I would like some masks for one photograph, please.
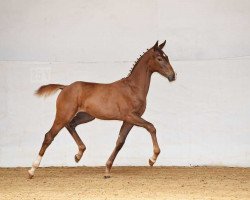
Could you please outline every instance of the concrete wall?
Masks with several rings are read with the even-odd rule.
[[[79,0],[69,1],[60,0],[48,1],[14,0],[6,1],[0,0],[0,163],[0,167],[30,166],[39,151],[44,135],[49,129],[54,118],[56,95],[45,99],[36,98],[33,93],[41,84],[56,83],[68,84],[77,80],[100,82],[111,82],[126,76],[134,60],[147,48],[152,46],[156,40],[168,40],[165,50],[178,76],[177,82],[171,84],[159,75],[154,74],[148,98],[148,106],[144,117],[157,127],[159,144],[162,152],[157,162],[158,165],[205,165],[250,166],[250,38],[250,3],[246,0],[214,0],[140,1],[83,1]],[[113,149],[121,122],[96,120],[76,128],[88,149],[79,164],[75,164],[73,157],[77,151],[77,147],[70,135],[63,129],[47,151],[42,162],[42,166],[55,166],[104,165]],[[152,153],[152,146],[149,134],[143,129],[134,127],[129,135],[125,145],[115,161],[115,165],[147,165],[148,158]]]

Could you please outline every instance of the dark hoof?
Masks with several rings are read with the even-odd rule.
[[[109,175],[104,175],[104,179],[107,179],[112,177]]]
[[[149,165],[152,167],[153,166],[155,162],[153,162],[150,158],[149,161]]]
[[[28,171],[28,178],[31,179],[35,176],[33,175],[31,175]]]
[[[76,154],[75,157],[75,162],[78,163],[79,162],[81,158],[78,158]]]

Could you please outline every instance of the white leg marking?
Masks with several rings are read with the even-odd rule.
[[[28,171],[30,175],[32,175],[33,176],[36,169],[37,168],[39,167],[42,157],[42,156],[39,155],[32,165],[31,169]]]
[[[154,164],[156,161],[156,157],[155,159],[153,155],[150,159]]]
[[[76,155],[77,159],[80,159],[82,157],[82,153],[78,152]]]

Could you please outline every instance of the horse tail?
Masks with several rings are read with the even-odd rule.
[[[47,84],[49,85],[44,85],[39,88],[39,89],[35,91],[35,94],[38,96],[42,96],[46,97],[55,93],[56,91],[60,89],[62,90],[66,87],[65,85],[57,84]]]

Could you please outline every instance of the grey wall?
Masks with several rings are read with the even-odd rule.
[[[33,91],[43,84],[52,83],[68,84],[77,80],[100,82],[111,82],[126,76],[134,60],[147,48],[152,46],[156,40],[168,40],[165,50],[178,76],[177,82],[171,84],[159,75],[154,74],[148,98],[148,109],[143,117],[156,125],[159,142],[162,152],[157,163],[159,165],[207,165],[250,166],[250,46],[250,2],[246,0],[182,0],[173,1],[167,0],[149,1],[85,1],[79,0],[69,1],[59,0],[49,1],[13,0],[8,1],[0,0],[0,166],[29,166],[38,153],[45,133],[49,129],[54,118],[56,94],[46,99],[33,97]],[[121,122],[96,120],[88,124],[79,126],[78,131],[87,146],[87,151],[79,164],[74,163],[73,157],[78,149],[66,130],[62,130],[46,153],[42,162],[42,166],[58,165],[103,165],[113,149]],[[131,132],[122,150],[115,161],[115,165],[147,165],[147,161],[153,150],[149,134],[143,129],[135,127]]]

